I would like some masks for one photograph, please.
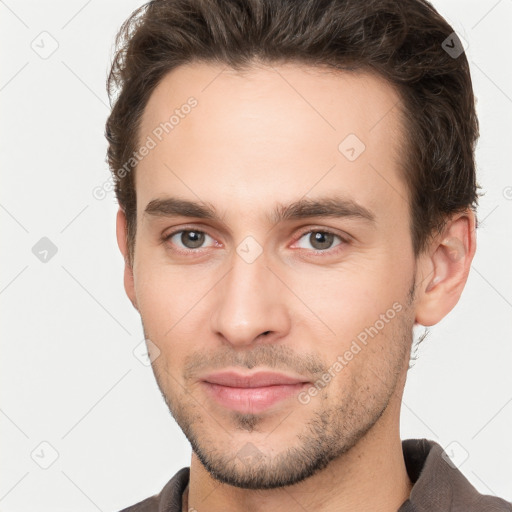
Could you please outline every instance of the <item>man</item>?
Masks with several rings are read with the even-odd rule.
[[[478,132],[469,68],[459,39],[443,18],[424,0],[159,0],[141,7],[122,26],[108,87],[118,95],[106,126],[108,157],[120,206],[117,218],[117,240],[125,260],[125,290],[140,315],[155,378],[171,412],[192,446],[191,466],[180,470],[158,494],[124,511],[379,511],[383,512],[512,510],[507,501],[478,493],[435,442],[425,439],[401,441],[399,433],[400,406],[408,368],[414,325],[434,326],[459,302],[475,251],[477,188],[473,154]]]

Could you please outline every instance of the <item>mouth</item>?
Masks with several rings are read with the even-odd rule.
[[[238,412],[255,414],[260,413],[281,402],[290,399],[298,394],[303,389],[312,384],[303,379],[276,373],[266,372],[261,372],[250,375],[245,375],[234,372],[223,372],[206,376],[202,381],[203,388],[208,396],[221,406]]]

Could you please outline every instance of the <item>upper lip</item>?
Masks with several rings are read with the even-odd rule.
[[[248,388],[252,388],[276,385],[280,385],[305,383],[308,381],[300,377],[294,377],[279,373],[269,372],[265,371],[252,374],[241,374],[234,371],[224,371],[207,375],[201,380],[211,383],[231,387]]]

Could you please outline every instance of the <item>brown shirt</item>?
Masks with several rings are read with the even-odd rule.
[[[422,439],[410,439],[401,441],[407,471],[413,487],[409,497],[396,512],[512,512],[512,503],[496,497],[480,494],[465,477],[450,461],[440,445],[432,440]],[[165,486],[160,493],[137,504],[122,510],[121,512],[182,512],[182,494],[188,484],[189,478],[189,467],[184,467],[177,472]]]

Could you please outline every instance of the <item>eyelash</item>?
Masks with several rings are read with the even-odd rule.
[[[302,248],[299,250],[307,251],[316,256],[322,256],[326,254],[331,255],[335,254],[350,242],[347,239],[336,233],[327,229],[321,228],[323,229],[310,229],[301,233],[296,239],[294,243],[296,243],[306,235],[313,233],[319,233],[332,235],[340,240],[340,243],[329,249],[323,250],[311,250]],[[193,232],[201,234],[204,234],[213,238],[204,231],[190,227],[188,228],[183,228],[174,231],[162,237],[162,242],[167,243],[171,238],[177,234],[187,232]],[[204,249],[203,248],[193,249],[179,249],[173,248],[172,250],[178,254],[189,255],[193,253],[202,253]]]

